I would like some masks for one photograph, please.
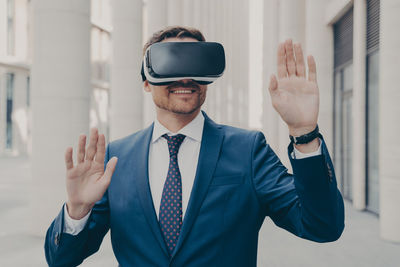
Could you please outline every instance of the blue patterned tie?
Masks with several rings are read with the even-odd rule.
[[[162,136],[167,139],[170,158],[168,173],[164,185],[160,207],[159,217],[159,221],[164,238],[170,254],[171,255],[177,243],[182,223],[182,191],[181,176],[178,164],[177,156],[179,148],[185,137],[185,135],[180,134],[173,136],[169,136],[165,134]]]

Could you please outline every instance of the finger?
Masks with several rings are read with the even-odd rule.
[[[289,76],[291,76],[296,74],[296,69],[294,56],[293,49],[293,44],[291,39],[287,39],[285,43],[286,62],[286,64],[288,75]]]
[[[300,77],[306,77],[305,69],[305,65],[302,48],[300,44],[295,44],[294,46],[296,61],[296,75]]]
[[[92,128],[90,132],[91,132],[90,135],[88,149],[86,155],[86,159],[92,161],[96,153],[97,148],[98,136],[98,132],[97,128]]]
[[[79,137],[78,151],[77,156],[77,161],[78,163],[82,163],[84,161],[85,151],[86,139],[86,135],[82,134]]]
[[[98,138],[97,147],[96,155],[95,157],[95,161],[101,164],[105,163],[104,162],[105,152],[105,138],[104,134],[100,134]]]
[[[286,61],[285,48],[283,43],[280,43],[278,46],[277,59],[277,70],[278,76],[281,80],[281,78],[285,78],[287,75]]]
[[[72,147],[68,147],[66,150],[65,155],[65,159],[66,169],[68,170],[73,168],[73,159],[72,157],[73,151]]]
[[[316,64],[314,59],[312,55],[308,56],[307,59],[308,67],[309,71],[308,76],[308,80],[313,82],[317,82],[316,71]]]
[[[108,187],[108,184],[109,186],[113,174],[115,170],[115,169],[118,159],[117,157],[112,157],[107,163],[106,168],[104,174],[101,178],[101,182],[104,186]]]
[[[271,75],[270,78],[269,88],[270,94],[272,94],[276,91],[278,87],[278,83],[275,75]]]

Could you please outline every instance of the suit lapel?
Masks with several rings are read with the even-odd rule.
[[[203,110],[202,112],[205,118],[202,139],[197,168],[194,182],[185,216],[183,222],[181,232],[176,246],[173,252],[172,257],[177,253],[191,229],[196,218],[202,203],[205,197],[215,169],[218,158],[223,138],[223,135],[219,125],[218,125],[209,118]]]
[[[159,225],[155,211],[151,193],[150,189],[148,173],[148,167],[149,149],[153,131],[154,123],[143,131],[142,135],[137,138],[139,139],[135,141],[136,145],[134,150],[135,150],[133,157],[134,163],[131,165],[133,173],[137,173],[137,177],[134,177],[135,183],[135,187],[147,221],[157,241],[168,258],[169,256]]]

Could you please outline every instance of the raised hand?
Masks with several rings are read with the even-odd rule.
[[[73,151],[72,147],[68,147],[65,154],[66,174],[66,185],[68,197],[67,205],[68,213],[72,219],[81,219],[88,213],[97,201],[101,199],[109,185],[118,159],[114,157],[109,160],[104,171],[105,145],[105,138],[103,134],[98,134],[97,128],[91,128],[90,139],[87,151],[85,151],[86,141],[86,135],[83,134],[79,136],[79,140],[77,158],[77,164],[74,166],[72,157]]]
[[[300,44],[293,45],[292,40],[288,39],[283,43],[279,44],[278,49],[277,64],[278,80],[275,75],[271,75],[269,89],[273,106],[287,124],[289,129],[289,133],[294,136],[299,136],[310,132],[315,129],[318,120],[319,104],[319,91],[316,78],[316,65],[313,56],[307,56],[307,61],[309,69],[307,80],[306,75],[306,69],[304,61],[303,52]]]

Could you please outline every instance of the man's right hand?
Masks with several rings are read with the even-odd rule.
[[[68,213],[71,218],[77,220],[82,218],[91,210],[95,203],[101,199],[109,185],[118,160],[115,156],[108,161],[105,171],[104,169],[105,147],[105,139],[104,134],[98,134],[98,128],[91,128],[90,139],[87,151],[85,151],[86,141],[86,135],[83,134],[79,136],[79,140],[77,158],[77,165],[74,166],[74,163],[72,157],[72,147],[68,147],[65,154],[66,172],[66,185],[68,197],[67,206]]]

